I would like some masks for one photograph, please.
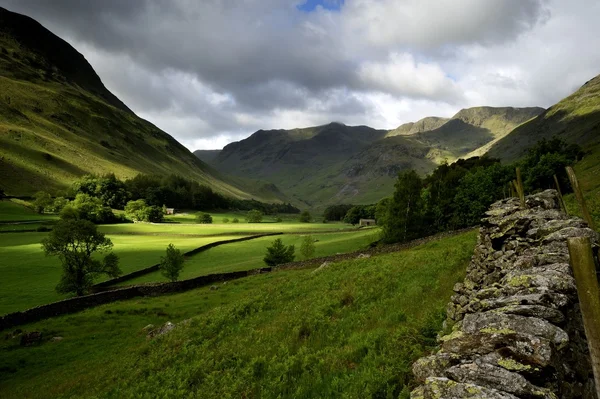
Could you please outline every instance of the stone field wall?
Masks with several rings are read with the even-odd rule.
[[[419,385],[411,394],[412,399],[473,398],[491,399],[538,398],[595,398],[593,378],[585,335],[566,240],[570,236],[590,236],[596,255],[598,250],[598,234],[589,228],[581,219],[568,217],[559,208],[557,194],[553,189],[528,197],[526,209],[520,209],[519,199],[513,198],[494,203],[483,220],[477,244],[465,280],[454,287],[455,292],[447,308],[447,319],[439,339],[440,349],[436,354],[418,360],[412,368]]]

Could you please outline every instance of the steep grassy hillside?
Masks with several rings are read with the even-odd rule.
[[[221,193],[240,198],[251,198],[241,181],[230,181],[199,160],[176,140],[150,123],[138,117],[104,87],[100,79],[83,56],[67,43],[30,18],[0,8],[0,177],[0,185],[8,194],[27,195],[41,189],[54,190],[63,189],[77,177],[87,173],[102,173],[113,172],[120,178],[131,177],[139,173],[179,174],[211,186]],[[259,198],[268,199],[276,197],[265,190]]]
[[[534,119],[518,127],[508,135],[493,145],[488,151],[488,155],[508,160],[515,160],[524,154],[528,148],[543,138],[549,139],[554,136],[558,136],[569,142],[576,143],[590,149],[600,142],[600,75],[586,83],[577,91],[550,108]]]
[[[364,126],[352,127],[336,123],[307,129],[259,131],[246,139],[229,145],[219,152],[196,152],[197,156],[226,173],[271,181],[296,200],[318,209],[332,203],[372,203],[392,193],[394,180],[399,171],[412,168],[425,175],[443,160],[453,161],[475,149],[505,135],[513,128],[542,112],[542,108],[501,108],[479,107],[462,110],[450,119],[433,117],[425,118],[415,123],[405,124],[392,131],[375,130]]]
[[[119,302],[21,327],[27,331],[41,331],[45,338],[39,346],[19,347],[19,337],[0,340],[0,390],[2,398],[167,398],[396,398],[409,392],[412,362],[434,346],[436,334],[441,327],[445,305],[455,283],[462,280],[476,241],[475,231],[425,244],[407,251],[332,264],[315,274],[312,270],[292,270],[259,275],[219,285],[218,291],[206,287],[180,294]],[[167,321],[179,324],[172,332],[155,340],[147,340],[144,327],[150,324],[159,326]],[[50,341],[55,336],[63,337],[60,341]]]

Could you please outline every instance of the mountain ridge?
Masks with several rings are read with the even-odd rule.
[[[539,114],[544,109],[536,107],[519,108],[507,107],[474,107],[461,110],[451,118],[428,117],[416,122],[404,124],[393,130],[379,130],[364,126],[349,126],[339,123],[331,123],[319,126],[286,130],[259,130],[247,138],[227,145],[222,150],[209,152],[195,151],[195,155],[212,165],[217,169],[235,175],[271,181],[287,193],[313,206],[319,207],[334,202],[373,202],[390,193],[395,177],[399,171],[412,168],[425,175],[445,160],[453,161],[500,137],[504,137],[511,129]]]

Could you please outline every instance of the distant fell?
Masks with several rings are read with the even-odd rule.
[[[246,139],[229,144],[219,152],[196,152],[196,155],[219,170],[242,177],[271,181],[296,200],[316,208],[336,203],[372,203],[392,193],[395,178],[399,171],[413,168],[421,174],[429,173],[443,160],[453,161],[494,140],[507,134],[511,129],[543,112],[542,108],[504,108],[479,107],[462,110],[451,118],[428,117],[414,123],[405,124],[391,131],[378,130],[365,126],[349,126],[339,123],[331,123],[326,125],[292,130],[259,130]]]

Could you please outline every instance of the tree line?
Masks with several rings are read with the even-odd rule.
[[[397,179],[393,196],[382,200],[375,206],[375,214],[378,224],[382,226],[384,241],[389,243],[406,241],[440,232],[473,226],[479,223],[485,212],[493,202],[511,195],[510,184],[515,178],[515,168],[519,167],[523,175],[523,184],[525,192],[531,193],[550,188],[555,188],[554,175],[557,176],[563,192],[568,192],[570,188],[564,167],[571,165],[583,156],[581,148],[574,144],[568,144],[558,137],[550,140],[542,140],[529,150],[523,159],[515,163],[503,165],[500,160],[483,156],[458,161],[452,164],[444,163],[439,166],[427,177],[422,178],[413,170],[400,172]]]
[[[83,219],[89,220],[95,223],[105,223],[122,222],[124,218],[113,215],[112,209],[125,210],[128,217],[136,221],[161,221],[167,207],[172,208],[194,210],[237,210],[242,211],[257,210],[265,214],[291,213],[299,214],[300,210],[289,203],[265,203],[253,199],[247,200],[231,198],[216,192],[210,187],[176,175],[161,176],[140,174],[129,180],[121,180],[112,173],[104,175],[87,175],[78,180],[61,196],[54,198],[47,192],[36,192],[33,203],[36,211],[76,215]]]

